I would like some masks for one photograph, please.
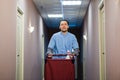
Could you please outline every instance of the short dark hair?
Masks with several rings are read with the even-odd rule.
[[[61,22],[62,21],[66,21],[68,25],[69,25],[69,24],[68,20],[64,19],[59,21]],[[60,25],[60,24],[59,23],[59,25]]]

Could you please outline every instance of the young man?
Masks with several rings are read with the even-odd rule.
[[[50,40],[47,51],[47,55],[48,57],[52,57],[53,54],[66,54],[68,52],[73,53],[69,56],[73,57],[74,55],[78,55],[79,53],[79,48],[77,40],[74,34],[73,34],[69,32],[68,33],[69,26],[69,22],[66,20],[61,20],[60,22],[60,26],[59,27],[61,31],[54,34],[53,35]]]

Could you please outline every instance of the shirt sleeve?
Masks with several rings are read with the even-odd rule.
[[[49,48],[54,49],[55,45],[55,36],[53,35],[50,40],[48,47]]]
[[[73,38],[73,44],[72,42],[73,48],[74,49],[79,48],[77,40],[75,36]]]

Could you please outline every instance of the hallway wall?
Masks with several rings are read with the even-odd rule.
[[[107,79],[105,80],[120,80],[120,62],[119,64],[120,58],[120,0],[105,0],[105,20],[106,18],[105,23],[105,28],[106,36],[105,34],[106,38],[106,64],[107,62],[106,67],[107,73],[106,77]]]
[[[16,0],[0,0],[0,80],[15,80],[16,64]]]
[[[119,17],[120,11],[120,0],[104,0],[105,2],[105,37],[106,55],[106,80],[120,80],[120,63],[119,65],[120,56],[119,51],[120,53],[120,30],[120,15]],[[88,14],[87,12],[86,17],[84,21],[84,34],[88,35],[87,36],[87,40],[84,40],[84,47],[83,45],[84,51],[84,63],[85,61],[84,67],[85,65],[84,69],[85,73],[83,74],[85,75],[84,78],[86,80],[99,80],[100,76],[99,75],[99,55],[98,48],[99,50],[98,43],[98,11],[98,4],[97,0],[91,0],[91,2],[88,9]]]
[[[98,41],[99,43],[98,37],[99,39],[98,34],[98,0],[91,0],[90,4],[88,8],[88,11],[85,17],[84,22],[84,29],[83,34],[87,36],[87,40],[83,39],[83,58],[84,64],[83,62],[84,70],[83,68],[84,74],[83,72],[84,77],[84,80],[99,80],[99,48]]]
[[[17,3],[16,0],[8,1],[10,0],[3,0],[1,1],[0,2],[0,38],[0,80],[15,80],[16,74],[16,26],[17,20],[16,22],[17,14],[17,6],[19,6],[20,10],[21,8],[24,14],[24,80],[42,80],[43,76],[44,76],[43,71],[44,63],[43,65],[44,59],[43,55],[44,53],[44,42],[41,41],[44,41],[44,34],[43,27],[44,27],[42,19],[34,4],[32,0],[17,0]],[[31,34],[29,31],[29,27],[32,26],[35,28],[33,32]]]
[[[24,23],[25,28],[24,39],[24,80],[42,80],[42,79],[44,76],[43,72],[44,68],[43,69],[44,65],[44,27],[43,29],[44,25],[42,19],[40,15],[33,2],[33,0],[19,0],[18,3],[19,6],[23,9],[25,18],[24,21],[25,25]],[[31,26],[35,28],[33,32],[31,33],[30,34],[29,27],[31,27]]]

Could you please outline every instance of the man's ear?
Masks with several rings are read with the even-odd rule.
[[[61,31],[60,25],[59,28]]]
[[[68,28],[69,30],[69,25]]]

